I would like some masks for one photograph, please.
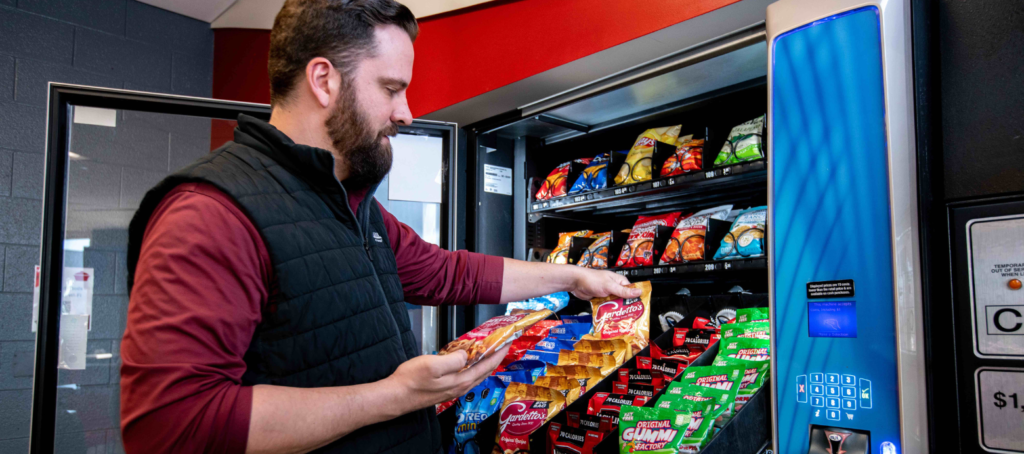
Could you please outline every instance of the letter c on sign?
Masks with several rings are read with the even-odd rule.
[[[1001,316],[1005,313],[1011,313],[1015,318],[1019,320],[1021,317],[1021,313],[1014,309],[1008,308],[1004,308],[995,312],[993,319],[995,325],[998,330],[1005,332],[1014,332],[1020,330],[1022,326],[1022,323],[1018,321],[1018,322],[1012,326],[1008,328],[1003,326],[1000,320]]]

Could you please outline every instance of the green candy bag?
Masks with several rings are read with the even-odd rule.
[[[769,321],[768,307],[758,307],[754,308],[737,309],[736,313],[736,323],[743,323],[759,321]]]
[[[728,357],[719,357],[714,361],[713,365],[718,367],[741,366],[744,368],[744,372],[740,387],[736,395],[735,402],[735,411],[739,411],[763,385],[768,376],[770,365],[770,361],[753,361]]]
[[[675,408],[681,405],[679,401],[714,402],[715,406],[712,410],[711,414],[707,416],[715,421],[715,425],[722,425],[731,417],[738,389],[725,390],[676,382],[672,382],[655,406],[661,408]]]
[[[735,323],[721,325],[721,338],[724,340],[735,337],[742,338],[770,339],[770,323],[766,321],[755,321],[757,322]]]
[[[714,162],[714,167],[717,167],[760,159],[764,157],[762,138],[765,120],[765,114],[759,117],[736,126],[730,132],[728,137]]]
[[[679,382],[694,385],[708,387],[725,391],[738,391],[741,387],[742,380],[744,372],[744,366],[740,365],[734,366],[693,366],[686,368]],[[734,403],[729,405],[727,409],[715,424],[723,426],[730,420],[735,413],[735,408]]]
[[[719,352],[716,359],[726,357],[749,360],[759,362],[766,362],[770,360],[770,340],[766,339],[737,337],[733,337],[727,340],[723,338],[720,342]]]
[[[710,413],[714,405],[711,401],[703,402],[687,401],[685,405],[690,411],[678,411],[669,409],[631,406],[627,405],[621,407],[619,427],[619,446],[620,454],[628,454],[646,452],[661,454],[698,453],[707,443],[712,425],[712,419],[702,416]]]

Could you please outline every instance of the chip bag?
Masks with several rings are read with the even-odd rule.
[[[607,188],[607,167],[610,161],[611,157],[610,153],[602,153],[593,158],[588,165],[573,184],[568,193],[571,195],[587,191],[599,190]]]
[[[569,350],[561,350],[558,355],[558,360],[557,365],[562,366],[568,366],[575,365],[600,368],[602,376],[606,376],[612,372],[620,365],[624,362],[623,358],[624,354],[615,356],[598,353],[586,353]]]
[[[487,418],[494,414],[502,404],[506,387],[502,382],[495,377],[489,377],[458,399],[456,408],[457,418],[453,441],[446,452],[450,454],[479,454],[481,451],[475,439],[480,424]]]
[[[694,402],[690,411],[679,411],[660,408],[625,406],[621,409],[619,431],[619,454],[632,454],[640,452],[652,452],[660,454],[697,453],[706,443],[712,426],[710,418],[703,417],[714,406],[713,402],[701,403]]]
[[[654,395],[657,391],[654,386],[650,384],[634,383],[626,383],[618,381],[612,383],[612,389],[613,393],[634,396],[641,396],[653,399]]]
[[[589,334],[592,328],[591,324],[577,323],[564,323],[561,325],[550,328],[548,335],[549,338],[565,340],[578,340]]]
[[[608,265],[609,249],[611,245],[612,237],[612,232],[597,234],[595,241],[583,251],[577,264],[578,266],[596,269],[607,269]]]
[[[675,380],[683,371],[687,365],[674,361],[669,361],[661,359],[653,359],[651,367],[652,372],[656,372],[662,375],[663,378],[666,382]]]
[[[737,411],[742,408],[763,385],[768,376],[770,366],[770,362],[766,361],[754,361],[725,357],[718,357],[713,364],[715,366],[742,366],[744,371],[740,387],[736,396],[736,403],[735,408]]]
[[[567,195],[567,181],[570,168],[573,162],[584,164],[589,164],[592,158],[584,158],[568,162],[563,163],[550,172],[546,179],[535,195],[535,200],[540,201]]]
[[[580,230],[582,231],[570,232],[564,232],[559,234],[559,240],[557,246],[549,255],[547,259],[547,263],[564,264],[568,264],[568,256],[572,238],[575,237],[589,237],[594,233],[589,230]]]
[[[639,216],[619,256],[616,267],[637,267],[654,265],[656,257],[661,251],[655,251],[655,240],[658,232],[658,228],[663,226],[674,227],[680,218],[680,212],[651,216]]]
[[[538,322],[526,330],[523,334],[524,337],[529,336],[537,337],[538,340],[547,337],[550,328],[563,324],[562,320],[543,320]]]
[[[660,260],[661,265],[679,264],[691,261],[705,259],[705,238],[711,219],[724,220],[732,209],[732,205],[721,206],[701,211],[678,222]]]
[[[685,141],[680,140],[673,155],[666,160],[661,169],[660,174],[661,177],[675,176],[694,171],[698,171],[702,169],[702,159],[704,143],[704,139],[692,139]]]
[[[573,350],[574,341],[570,340],[563,340],[551,338],[546,338],[536,344],[535,350],[553,352],[558,352],[564,349],[569,350]]]
[[[557,364],[559,356],[557,352],[553,352],[534,350],[528,350],[522,355],[522,360],[541,361],[548,364]]]
[[[558,292],[553,294],[527,299],[529,300],[508,303],[506,313],[506,315],[511,315],[513,310],[521,309],[533,311],[548,309],[553,312],[557,312],[562,309],[568,304],[569,298],[568,292]]]
[[[494,448],[491,454],[506,454],[527,453],[531,451],[529,436],[565,407],[565,396],[553,389],[518,383],[513,383],[506,388],[504,401],[499,418],[499,425]]]
[[[632,350],[625,359],[629,359],[634,352],[638,353],[648,345],[650,326],[650,304],[652,287],[650,281],[631,283],[629,287],[641,289],[641,297],[625,299],[614,297],[595,298],[591,301],[594,317],[594,332],[591,336],[598,339],[613,339],[627,336]]]
[[[745,370],[744,366],[695,366],[687,368],[682,375],[680,382],[700,386],[704,386],[731,392],[735,390],[737,394],[740,389]],[[722,426],[730,420],[735,410],[734,406],[723,413]]]
[[[549,376],[561,376],[574,379],[582,379],[595,380],[593,383],[600,380],[604,377],[599,368],[593,367],[574,365],[561,366],[557,365],[548,365],[546,375]]]
[[[649,129],[640,135],[626,157],[626,162],[622,165],[614,179],[616,185],[625,185],[650,180],[653,173],[652,166],[655,144],[659,141],[675,146],[682,125],[675,126]]]
[[[512,342],[511,346],[506,356],[506,360],[511,359],[512,361],[516,361],[520,360],[525,352],[534,348],[537,343],[543,339],[535,336],[528,336],[524,334]]]
[[[758,321],[768,321],[769,317],[768,308],[764,307],[758,307],[756,308],[752,308],[738,309],[736,313],[736,323],[742,323]]]
[[[569,405],[585,393],[588,385],[588,379],[574,379],[562,376],[546,376],[538,377],[534,385],[547,388],[554,389],[562,393],[566,398],[566,405]]]
[[[466,333],[443,348],[438,354],[444,355],[460,350],[467,351],[467,362],[464,368],[468,368],[500,349],[520,336],[523,331],[532,325],[549,316],[553,313],[547,309],[526,314],[511,315],[494,317],[478,327]]]
[[[579,428],[575,428],[567,425],[560,427],[559,434],[553,441],[551,448],[551,452],[555,454],[593,454],[604,435],[600,432]]]
[[[728,339],[736,337],[745,338],[770,339],[770,324],[766,321],[757,321],[759,322],[734,323],[722,325],[721,330],[721,335],[722,339]]]
[[[762,135],[766,115],[762,116],[741,124],[733,128],[714,162],[715,167],[723,166],[760,159],[765,156],[762,141]]]
[[[568,412],[567,410],[566,415],[567,426],[572,427],[581,428],[602,433],[609,433],[613,428],[610,424],[610,418],[602,418],[596,415],[582,414],[578,412]]]
[[[728,234],[723,239],[714,257],[715,260],[738,259],[765,256],[765,233],[767,209],[763,206],[743,211],[739,214],[733,223]]]
[[[619,423],[619,419],[620,411],[623,406],[644,406],[650,399],[644,396],[634,396],[619,394],[613,394],[605,392],[598,392],[593,395],[588,403],[588,414],[596,415],[608,418],[610,427],[616,427]]]
[[[593,321],[592,315],[584,313],[579,315],[567,315],[561,316],[562,323],[567,324],[581,324],[592,325]]]
[[[718,354],[718,358],[727,357],[762,362],[770,361],[770,339],[754,338],[732,337],[727,341],[723,341]]]

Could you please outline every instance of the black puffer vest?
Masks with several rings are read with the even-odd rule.
[[[353,385],[377,381],[391,375],[401,363],[418,354],[415,339],[411,330],[395,260],[380,211],[371,191],[357,209],[350,208],[345,190],[333,176],[334,157],[326,150],[296,144],[271,125],[241,114],[235,133],[235,139],[165,179],[147,193],[129,227],[128,271],[131,286],[145,229],[154,210],[167,193],[183,182],[211,183],[236,201],[259,232],[268,250],[279,293],[266,307],[244,359],[248,368],[242,379],[246,385],[269,384],[295,387],[323,387]],[[376,453],[439,453],[441,433],[432,407],[379,424],[365,427],[327,446],[317,452]]]

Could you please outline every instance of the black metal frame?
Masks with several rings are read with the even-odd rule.
[[[69,158],[68,153],[72,106],[79,106],[205,117],[213,119],[235,120],[240,113],[269,121],[271,109],[269,105],[242,102],[52,83],[49,87],[43,216],[40,265],[40,297],[33,382],[29,450],[33,454],[48,454],[54,452],[58,371],[61,277],[63,262]],[[442,158],[446,176],[442,184],[442,208],[441,231],[442,247],[454,250],[457,244],[454,217],[457,209],[456,170],[457,125],[448,123],[415,121],[413,125],[400,127],[400,133],[442,137],[446,152]],[[446,310],[442,309],[438,315],[439,322],[446,322]],[[439,343],[446,341],[442,325],[439,329]]]

